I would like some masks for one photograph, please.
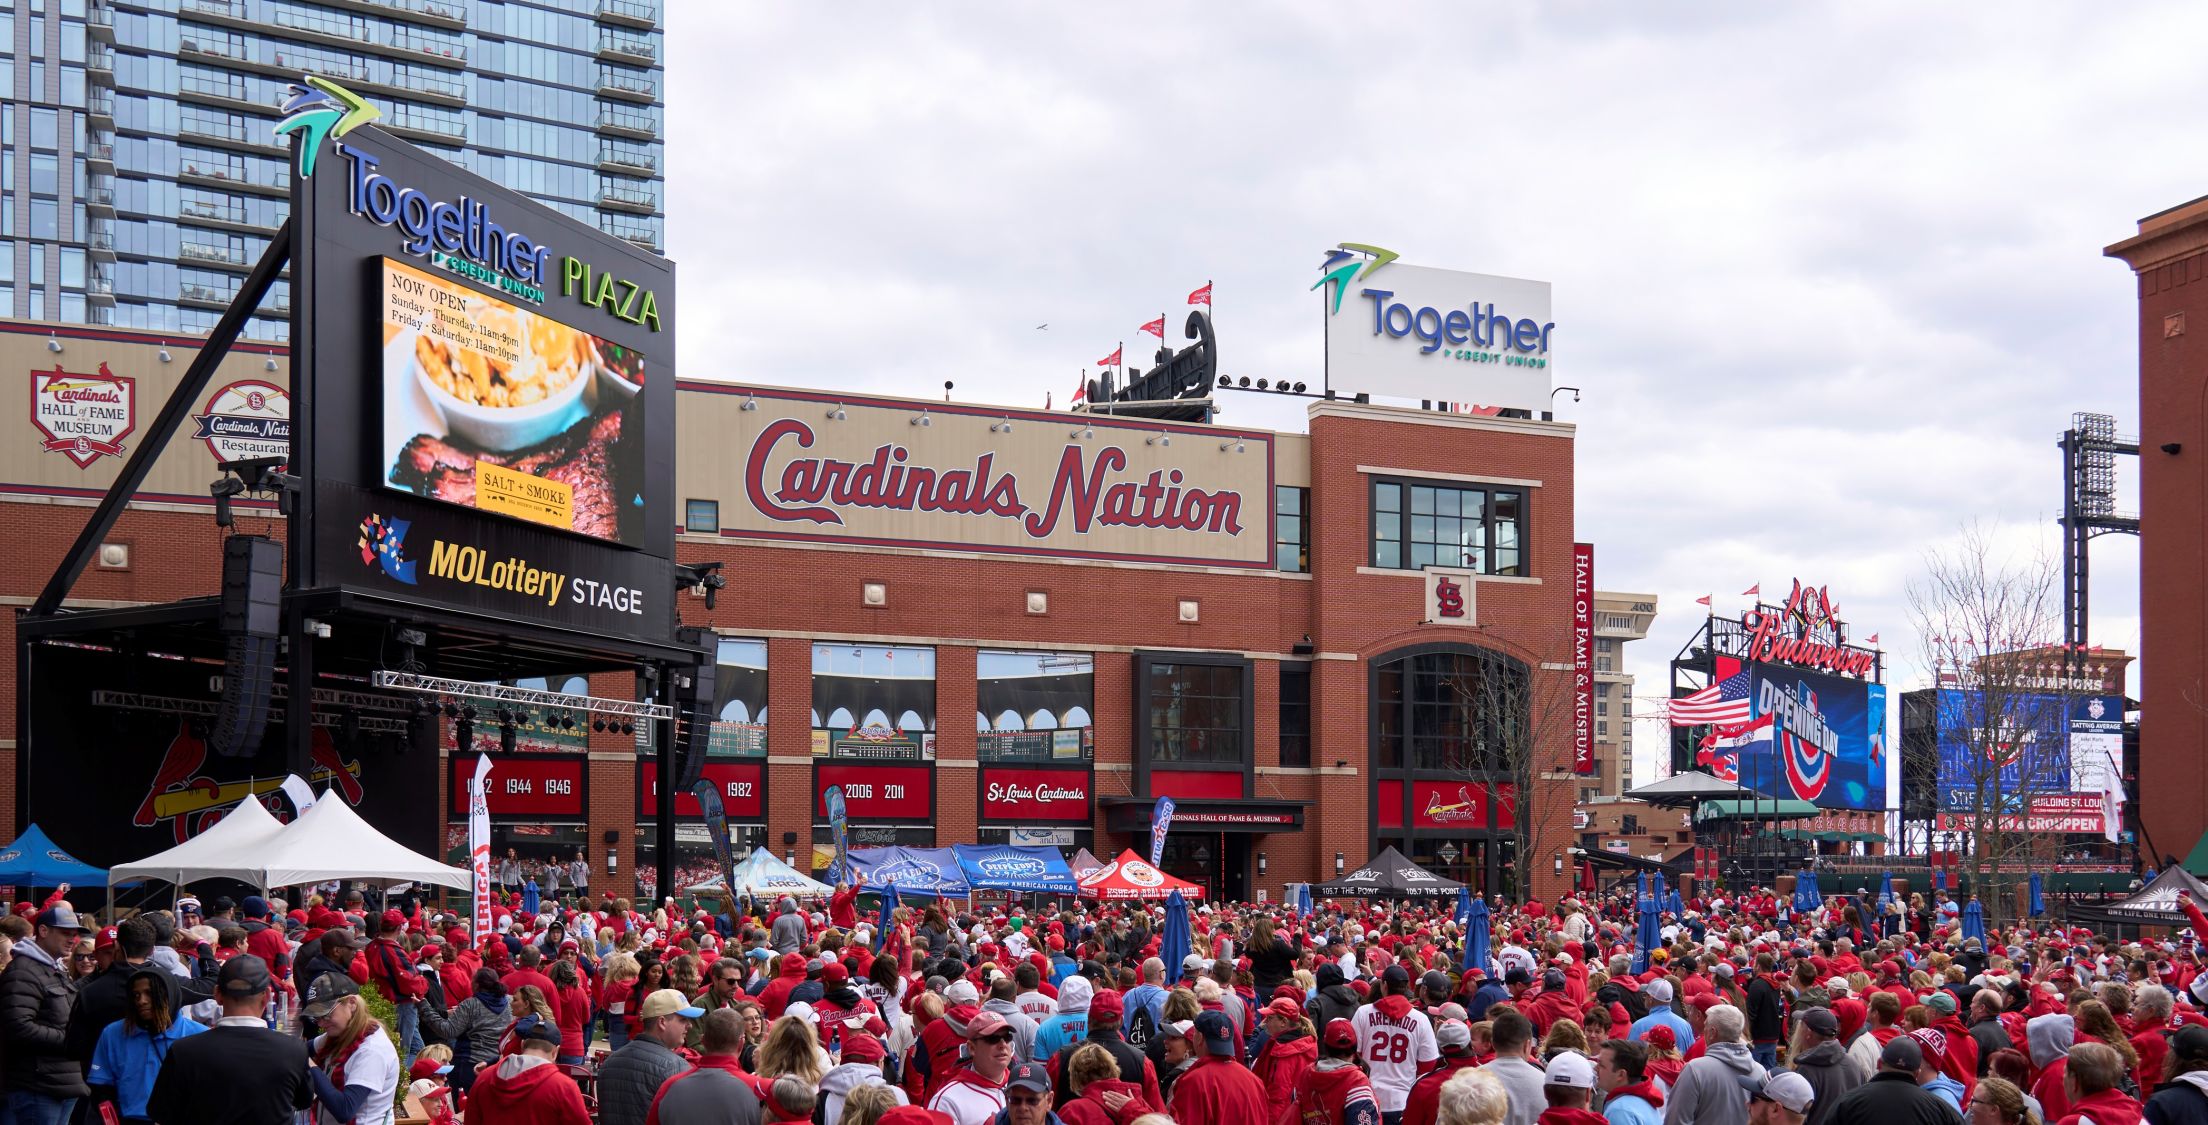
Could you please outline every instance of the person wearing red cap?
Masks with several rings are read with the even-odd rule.
[[[1317,1043],[1312,1027],[1299,1001],[1279,997],[1265,1006],[1263,1024],[1267,1038],[1252,1068],[1265,1088],[1271,1110],[1271,1120],[1280,1121],[1293,1110],[1296,1092],[1308,1070],[1317,1063]]]
[[[928,1108],[948,1114],[955,1125],[988,1125],[1005,1107],[1004,1082],[1014,1058],[1016,1032],[1000,1013],[979,1010],[966,1025],[967,1061],[938,1088],[928,1101]]]
[[[879,1037],[867,1030],[849,1030],[842,1035],[840,1061],[821,1078],[819,1085],[824,1103],[824,1121],[835,1122],[841,1121],[844,1101],[852,1092],[862,1087],[880,1086],[890,1090],[899,1105],[908,1101],[904,1091],[887,1082],[882,1066],[888,1052]]]
[[[1373,1088],[1358,1065],[1358,1032],[1348,1019],[1331,1020],[1321,1034],[1317,1060],[1298,1083],[1293,1093],[1294,1119],[1305,1125],[1380,1125],[1381,1115]],[[1176,1110],[1180,1090],[1176,1089]]]
[[[1154,1106],[1166,1106],[1167,1099],[1160,1084],[1157,1066],[1139,1049],[1127,1042],[1121,1031],[1125,1007],[1123,995],[1116,990],[1098,989],[1088,1005],[1086,1037],[1053,1053],[1047,1061],[1047,1070],[1058,1086],[1053,1096],[1054,1108],[1061,1107],[1072,1097],[1064,1081],[1065,1067],[1072,1053],[1085,1043],[1099,1043],[1114,1056],[1121,1080],[1142,1085],[1145,1101]]]

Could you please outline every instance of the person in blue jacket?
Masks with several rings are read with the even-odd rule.
[[[112,1101],[124,1122],[149,1122],[147,1103],[169,1049],[177,1040],[206,1031],[207,1027],[175,1011],[171,997],[171,976],[166,970],[150,965],[132,974],[126,982],[127,1004],[123,1018],[107,1025],[99,1035],[85,1081],[92,1090],[92,1102]]]

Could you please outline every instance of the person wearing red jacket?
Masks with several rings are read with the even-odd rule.
[[[2142,1104],[2118,1088],[2125,1071],[2122,1057],[2108,1044],[2089,1042],[2075,1045],[2070,1049],[2064,1081],[2070,1103],[2067,1113],[2058,1119],[2057,1125],[2139,1125],[2143,1118]]]
[[[1197,1017],[1194,1029],[1203,1040],[1204,1056],[1175,1082],[1169,1110],[1178,1125],[1238,1125],[1265,1121],[1268,1105],[1265,1089],[1252,1072],[1235,1058],[1235,1031],[1232,1020],[1221,1012],[1205,1011]]]
[[[1537,1034],[1545,1036],[1552,1025],[1563,1019],[1578,1020],[1583,1010],[1582,1004],[1572,999],[1569,990],[1569,979],[1565,969],[1551,968],[1544,972],[1539,991],[1520,1003],[1521,1010],[1534,1024]]]
[[[1962,1102],[1967,1105],[1977,1079],[1979,1050],[1976,1041],[1957,1016],[1957,1006],[1953,994],[1943,990],[1934,990],[1924,1003],[1936,1017],[1930,1027],[1944,1036],[1945,1048],[1940,1058],[1935,1061],[1940,1072],[1963,1085]]]
[[[1306,1073],[1317,1062],[1317,1045],[1313,1030],[1298,1001],[1285,997],[1272,1001],[1264,1010],[1264,1028],[1268,1037],[1252,1068],[1266,1091],[1270,1108],[1268,1121],[1279,1122],[1293,1116],[1296,1093]]]
[[[1295,1088],[1292,1115],[1275,1119],[1274,1125],[1379,1125],[1382,1119],[1375,1092],[1358,1062],[1358,1033],[1348,1019],[1331,1020],[1324,1031],[1320,1057]],[[1176,1082],[1175,1103],[1178,1112],[1180,1087]],[[1409,1120],[1407,1107],[1404,1120]]]
[[[856,882],[843,882],[836,885],[828,903],[829,925],[848,932],[857,925],[857,902],[859,886]]]
[[[805,982],[807,971],[807,960],[802,954],[793,952],[784,955],[779,964],[779,972],[775,979],[770,981],[758,998],[770,1021],[781,1018],[788,1005],[790,993],[796,986]]]
[[[481,1071],[471,1089],[467,1104],[467,1118],[471,1125],[593,1125],[576,1082],[556,1065],[553,1058],[562,1049],[562,1036],[556,1025],[540,1020],[527,1022],[522,1030],[520,1049]]]
[[[1420,1077],[1408,1094],[1400,1121],[1402,1125],[1435,1125],[1438,1114],[1440,1089],[1458,1070],[1475,1069],[1482,1062],[1474,1052],[1469,1026],[1459,1020],[1448,1019],[1435,1022],[1435,1034],[1441,1053],[1440,1065],[1434,1070]]]

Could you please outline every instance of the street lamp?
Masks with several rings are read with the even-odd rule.
[[[1564,861],[1562,853],[1558,853],[1553,860],[1553,866],[1554,874],[1560,877],[1564,874]]]
[[[1258,872],[1261,877],[1267,873],[1268,865],[1268,859],[1266,853],[1262,852],[1258,855],[1257,866]]]
[[[1343,853],[1338,851],[1334,857],[1334,870],[1338,879],[1343,873],[1345,865],[1345,857]]]

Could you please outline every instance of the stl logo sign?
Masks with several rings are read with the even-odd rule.
[[[1367,244],[1344,242],[1328,252],[1321,266],[1323,276],[1310,287],[1316,289],[1333,282],[1331,307],[1328,315],[1338,314],[1349,283],[1353,280],[1362,280],[1400,256],[1395,252]]]
[[[1444,576],[1437,578],[1436,588],[1437,611],[1439,616],[1460,618],[1465,616],[1465,601],[1462,585],[1453,578]]]
[[[289,86],[290,95],[281,107],[282,117],[272,131],[280,137],[288,133],[299,133],[304,138],[297,159],[297,173],[303,179],[311,177],[318,154],[327,138],[341,138],[358,126],[380,116],[380,111],[363,98],[324,78],[308,74],[302,84],[294,83]]]
[[[32,371],[33,423],[44,436],[43,451],[62,454],[83,470],[102,457],[119,457],[126,449],[122,441],[135,429],[135,378],[114,375],[102,361],[96,374],[69,374],[58,366],[52,371]]]

